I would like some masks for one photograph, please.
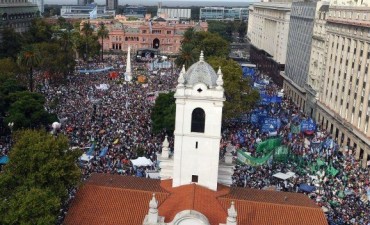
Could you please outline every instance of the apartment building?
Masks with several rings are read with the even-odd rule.
[[[317,123],[327,130],[344,146],[350,146],[355,150],[356,158],[361,159],[363,167],[370,158],[370,125],[369,121],[370,113],[370,82],[369,78],[370,46],[370,2],[368,1],[355,1],[349,2],[335,1],[331,2],[326,19],[326,24],[327,40],[326,44],[327,50],[324,77],[322,83],[322,91],[317,102],[317,110],[316,117]]]
[[[284,68],[286,59],[289,25],[290,19],[291,3],[269,2],[263,2],[261,3],[255,3],[249,7],[249,17],[247,38],[248,38],[251,44],[250,55],[250,60],[257,65],[260,71],[265,74],[270,76],[277,84],[282,85],[283,82],[280,73]]]

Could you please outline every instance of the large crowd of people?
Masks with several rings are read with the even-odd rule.
[[[160,145],[164,137],[164,132],[156,135],[151,132],[151,108],[154,103],[153,98],[157,92],[172,90],[176,84],[176,76],[171,76],[172,68],[166,70],[162,69],[161,75],[153,75],[145,84],[137,82],[125,82],[120,79],[111,79],[106,72],[101,72],[85,74],[78,74],[69,78],[68,86],[48,87],[44,90],[49,106],[48,110],[57,114],[61,121],[61,132],[68,136],[72,147],[78,147],[84,149],[93,149],[91,156],[87,161],[81,161],[80,165],[85,175],[95,172],[102,173],[118,173],[128,175],[137,175],[136,170],[141,168],[134,168],[129,161],[139,155],[144,155],[154,162],[156,161],[156,152],[160,150]],[[118,66],[123,63],[121,58],[117,59],[106,59],[109,64]],[[91,69],[102,68],[108,66],[100,63],[91,63],[87,66]],[[138,64],[132,62],[133,71],[146,64]],[[123,74],[124,68],[116,67],[116,70]],[[105,154],[101,155],[101,149],[108,148]],[[56,100],[53,108],[49,108]]]
[[[288,98],[284,98],[281,104],[274,103],[262,106],[269,111],[269,116],[273,117],[278,115],[282,120],[282,126],[277,132],[278,136],[282,138],[282,144],[288,147],[290,156],[284,161],[270,160],[264,164],[258,166],[242,165],[237,166],[232,177],[234,186],[263,189],[274,189],[280,191],[301,192],[306,194],[320,206],[325,212],[330,225],[354,224],[359,225],[370,225],[370,178],[369,167],[363,167],[360,161],[355,159],[355,154],[354,150],[336,142],[327,131],[318,126],[315,132],[311,134],[300,133],[292,134],[290,125],[297,120],[309,118]],[[223,131],[222,143],[223,148],[221,152],[225,153],[226,143],[230,143],[251,155],[257,157],[261,156],[256,151],[258,144],[270,138],[270,133],[260,131],[260,126],[254,124],[249,120],[241,122],[230,121]],[[290,179],[284,179],[273,177],[275,173],[295,173]],[[266,88],[269,95],[276,95],[278,91],[276,85],[270,84]],[[302,184],[315,188],[309,191],[299,189]],[[335,173],[328,173],[328,168],[334,168]],[[241,133],[245,136],[241,140],[237,135]],[[316,169],[311,168],[316,165]],[[321,164],[317,165],[318,160]],[[293,159],[300,159],[299,161]]]
[[[156,153],[160,152],[165,133],[153,134],[150,116],[155,97],[157,92],[173,90],[176,86],[179,70],[172,68],[149,74],[149,78],[146,83],[135,82],[125,82],[121,79],[112,79],[106,71],[93,73],[80,73],[76,69],[76,75],[68,77],[68,81],[65,85],[53,86],[45,85],[42,90],[47,100],[46,108],[49,112],[57,114],[61,124],[61,128],[55,132],[63,133],[69,137],[71,149],[80,148],[89,153],[89,157],[79,162],[84,180],[92,173],[111,173],[132,176],[145,176],[145,171],[156,169]],[[318,126],[315,132],[309,135],[302,133],[292,133],[290,129],[295,120],[302,118],[309,118],[288,98],[283,98],[282,103],[274,103],[262,106],[267,110],[270,116],[279,116],[282,120],[282,125],[277,131],[276,135],[282,138],[282,144],[288,147],[290,154],[287,160],[283,161],[268,160],[265,164],[255,166],[240,164],[236,166],[232,178],[233,186],[262,189],[273,188],[279,191],[302,192],[306,194],[325,211],[330,225],[354,224],[361,225],[370,225],[370,200],[367,195],[370,191],[370,179],[369,168],[364,168],[354,157],[355,153],[352,149],[336,143],[326,131]],[[225,151],[226,145],[230,144],[254,157],[262,156],[256,150],[259,143],[269,139],[271,135],[261,131],[260,127],[248,121],[231,120],[226,123],[222,130],[222,138],[220,148],[221,158]],[[115,71],[122,75],[124,71],[125,59],[117,56],[110,56],[105,59],[105,63],[99,62],[79,63],[77,68],[101,69],[113,66]],[[130,161],[139,155],[143,155],[153,161],[153,166],[135,168]],[[294,172],[294,177],[284,180],[272,176],[277,173]],[[267,94],[273,95],[277,93],[279,87],[270,83],[265,90]],[[315,187],[316,190],[307,192],[300,189],[301,184]],[[58,221],[62,222],[68,206],[66,201]],[[319,160],[324,163],[313,172],[310,167]],[[147,65],[132,62],[133,71]],[[9,145],[0,146],[3,154],[8,152]],[[326,172],[329,166],[336,169],[335,175]],[[76,190],[72,189],[70,193],[70,200],[74,197]],[[173,137],[169,137],[170,147],[173,150]],[[313,143],[325,143],[328,139],[332,141],[327,144],[313,145]],[[242,143],[238,136],[241,132],[243,134]]]

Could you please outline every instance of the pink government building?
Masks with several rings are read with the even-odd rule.
[[[161,17],[150,19],[149,15],[144,20],[130,21],[124,16],[116,16],[115,19],[101,19],[89,20],[96,32],[100,23],[104,23],[109,31],[109,37],[103,41],[103,47],[104,51],[115,50],[127,51],[129,45],[134,52],[139,49],[150,48],[158,49],[161,53],[170,55],[179,53],[183,35],[188,28],[193,28],[197,31],[207,31],[209,25],[205,22],[196,22],[192,21],[180,22],[177,20],[167,20]],[[81,25],[87,20],[83,20]]]

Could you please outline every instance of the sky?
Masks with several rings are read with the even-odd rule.
[[[197,0],[161,0],[119,0],[119,5],[131,4],[134,5],[138,4],[145,5],[156,5],[159,3],[157,2],[162,2],[162,5],[167,6],[184,6],[197,5],[201,6],[205,5],[209,6],[213,4],[217,5],[221,5],[228,6],[230,2],[235,3],[241,3],[243,6],[252,0]],[[44,0],[44,4],[77,4],[77,0]],[[105,4],[105,0],[94,0],[99,4]]]

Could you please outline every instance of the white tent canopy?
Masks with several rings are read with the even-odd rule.
[[[108,90],[110,86],[107,84],[101,84],[98,86],[96,85],[95,87],[100,90]]]
[[[153,164],[153,162],[149,159],[148,159],[145,157],[139,157],[139,158],[131,160],[132,164],[137,167],[144,166],[152,166]]]
[[[280,172],[273,175],[273,176],[280,179],[285,180],[290,178],[294,176],[296,174],[292,172],[282,173]]]

